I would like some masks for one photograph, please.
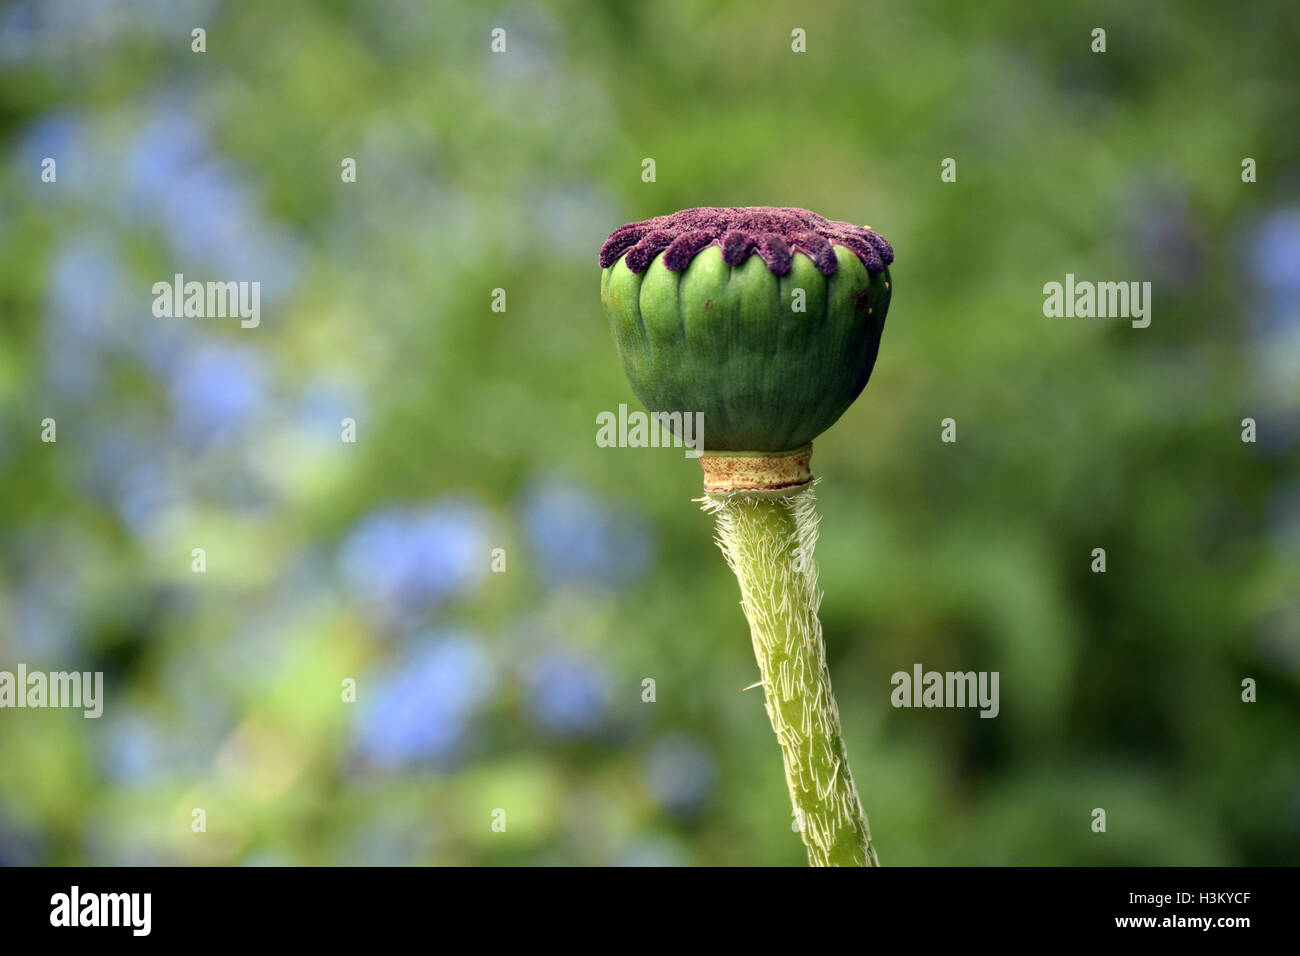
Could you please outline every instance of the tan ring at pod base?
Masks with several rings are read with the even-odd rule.
[[[704,490],[709,493],[753,492],[758,493],[785,493],[797,490],[811,483],[813,478],[809,467],[813,444],[809,443],[801,448],[786,452],[705,452],[699,457],[704,473]]]

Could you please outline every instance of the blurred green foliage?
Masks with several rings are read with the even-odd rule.
[[[895,294],[873,382],[817,447],[825,634],[851,758],[884,864],[1293,864],[1300,855],[1300,142],[1296,4],[1149,3],[687,3],[95,3],[19,0],[0,19],[0,668],[104,670],[105,713],[0,710],[0,861],[14,863],[800,864],[804,859],[760,696],[736,587],[695,504],[701,473],[680,451],[596,447],[595,416],[631,399],[598,300],[597,248],[621,223],[696,205],[794,205],[875,227],[896,247]],[[928,669],[1000,671],[1001,714],[890,708],[890,674],[919,662]],[[1153,282],[1152,324],[1043,317],[1042,285],[1065,276]],[[153,317],[150,287],[180,272],[189,278],[262,281],[262,323]],[[1258,443],[1241,442],[1242,418],[1258,420]],[[339,441],[342,418],[356,418],[357,443]],[[57,158],[57,183],[41,182],[42,158]],[[357,183],[340,182],[342,158],[356,158]],[[1107,549],[1107,573],[1089,571],[1094,547]],[[58,443],[40,442],[42,419],[56,419]],[[958,442],[939,442],[945,417],[957,419]],[[1241,182],[1242,158],[1258,162],[1258,183]],[[489,52],[496,26],[507,30],[507,53]],[[1107,52],[1089,50],[1095,26],[1107,29]],[[940,182],[943,158],[957,160],[957,182]],[[1258,681],[1258,703],[1241,702],[1245,677]],[[791,52],[793,28],[807,30],[807,53]],[[191,52],[193,27],[206,28],[206,53]],[[1107,833],[1090,831],[1095,807],[1107,810]]]

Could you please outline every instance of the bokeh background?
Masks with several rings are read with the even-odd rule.
[[[104,670],[105,713],[0,710],[0,861],[10,864],[802,864],[763,703],[736,588],[696,504],[701,471],[678,450],[597,448],[595,415],[636,401],[624,381],[599,302],[596,250],[618,224],[696,205],[794,204],[876,228],[896,246],[895,294],[878,365],[864,396],[817,444],[825,631],[851,759],[884,864],[1256,864],[1300,861],[1300,90],[1294,67],[1300,16],[1296,3],[821,3],[119,2],[19,0],[0,12],[0,668]],[[925,669],[1000,671],[1002,714],[890,708],[891,673]],[[185,277],[262,282],[262,324],[152,316],[152,283]],[[1078,278],[1153,282],[1152,324],[1043,317],[1042,284]],[[940,443],[942,418],[957,419],[958,443]],[[1090,573],[1092,548],[1107,549],[1108,572]],[[489,52],[492,28],[507,30],[506,54]],[[342,158],[357,159],[358,182],[340,182]],[[39,441],[43,418],[57,419],[57,444]],[[1242,418],[1258,421],[1258,443],[1241,442]],[[42,158],[57,159],[57,183],[40,181]],[[357,420],[357,443],[340,441],[341,419]],[[957,159],[957,182],[940,182],[943,158]],[[191,52],[192,28],[205,27],[207,53]],[[1242,183],[1242,158],[1258,162],[1258,182]],[[1244,678],[1258,681],[1258,703],[1241,702]],[[1089,50],[1096,26],[1107,29],[1107,53]],[[791,52],[793,28],[807,30],[807,53]],[[492,289],[506,289],[507,312],[491,312]]]

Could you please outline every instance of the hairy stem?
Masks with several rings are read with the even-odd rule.
[[[713,494],[702,499],[705,511],[717,516],[717,541],[738,581],[765,693],[766,708],[783,755],[787,785],[811,866],[878,866],[865,813],[848,766],[838,710],[831,688],[818,612],[821,597],[813,555],[819,519],[811,484],[789,494],[771,497],[749,493]]]

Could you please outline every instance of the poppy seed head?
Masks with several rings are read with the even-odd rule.
[[[711,245],[720,245],[723,261],[730,266],[739,266],[756,252],[774,275],[783,276],[790,271],[794,251],[806,254],[824,275],[833,275],[838,265],[832,245],[839,244],[854,253],[870,273],[879,273],[895,260],[891,245],[881,236],[868,228],[829,219],[799,207],[700,207],[621,226],[612,233],[601,248],[599,262],[601,269],[610,267],[626,254],[626,264],[631,273],[644,273],[661,252],[665,268],[674,272],[684,271],[699,252]]]

